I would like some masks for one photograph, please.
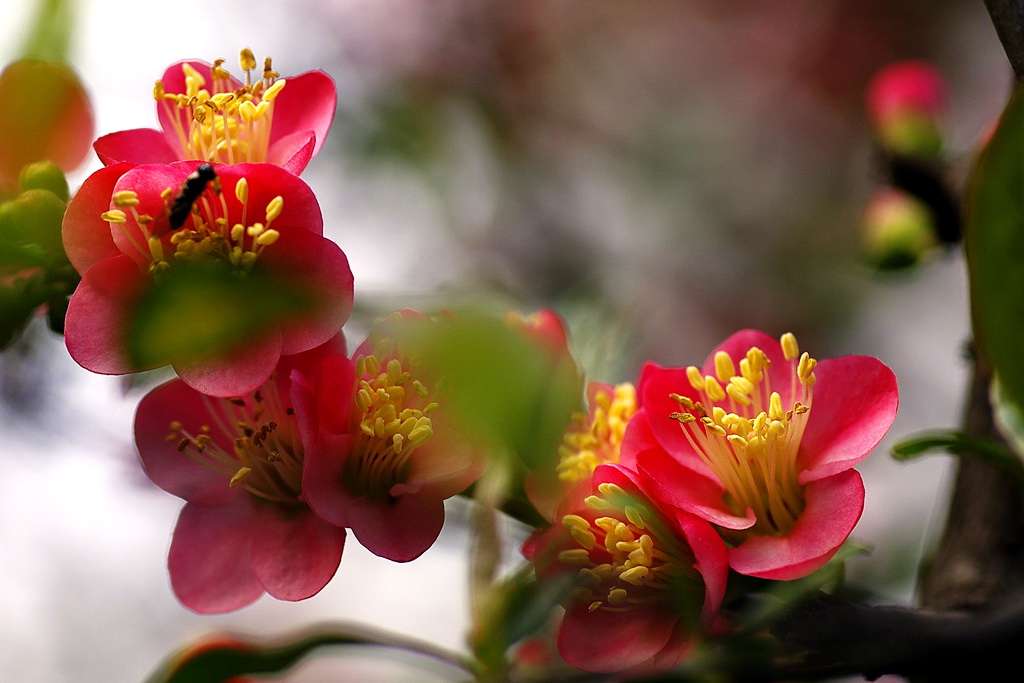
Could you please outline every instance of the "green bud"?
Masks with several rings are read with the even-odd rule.
[[[48,190],[66,203],[69,198],[69,190],[67,181],[63,171],[54,163],[50,161],[41,161],[28,164],[22,168],[20,176],[20,185],[22,192],[35,189]]]

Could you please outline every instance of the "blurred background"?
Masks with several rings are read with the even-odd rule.
[[[870,588],[879,602],[912,603],[917,564],[942,526],[950,463],[940,457],[902,466],[887,457],[887,446],[914,431],[958,423],[966,378],[967,298],[961,257],[945,253],[910,273],[878,274],[859,259],[860,212],[883,178],[867,126],[862,94],[873,72],[897,58],[930,59],[950,83],[947,150],[953,161],[952,183],[961,184],[976,143],[1000,111],[1012,79],[981,0],[643,0],[326,0],[141,3],[124,0],[81,0],[75,5],[71,59],[93,97],[98,134],[157,125],[151,87],[170,63],[186,58],[235,60],[242,46],[268,56],[282,76],[323,68],[337,80],[340,106],[328,144],[303,175],[322,201],[327,234],[346,250],[356,279],[356,313],[346,330],[357,344],[371,319],[398,306],[427,309],[471,303],[497,310],[553,307],[568,320],[574,351],[592,379],[631,381],[646,359],[666,365],[699,364],[716,343],[742,326],[795,334],[817,359],[853,353],[879,356],[901,379],[901,412],[887,441],[861,467],[868,488],[866,512],[854,536],[875,551],[850,563],[849,578]],[[180,607],[169,590],[164,561],[180,501],[147,482],[131,444],[131,418],[143,389],[80,369],[66,354],[61,340],[39,325],[0,358],[0,544],[0,681],[139,681],[185,639],[215,628],[272,634],[325,619],[364,621],[458,650],[467,624],[465,505],[455,501],[441,541],[417,561],[402,566],[371,556],[350,539],[338,575],[320,595],[296,605],[267,598],[234,614],[203,618]],[[0,8],[0,59],[16,59],[34,4],[6,1]],[[71,178],[73,190],[100,163],[93,159]],[[376,678],[409,676],[375,669]],[[515,530],[507,554],[515,561]]]

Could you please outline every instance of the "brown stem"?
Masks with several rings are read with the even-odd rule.
[[[1018,81],[1024,80],[1024,3],[1020,0],[985,0],[985,4],[991,17],[998,36],[1003,46]]]

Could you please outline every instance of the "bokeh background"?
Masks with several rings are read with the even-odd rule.
[[[952,183],[961,184],[977,141],[998,114],[1012,77],[981,0],[296,0],[179,0],[172,4],[106,0],[80,0],[75,7],[71,59],[93,96],[98,133],[156,125],[151,86],[169,64],[184,58],[235,58],[242,46],[271,57],[282,76],[322,67],[337,80],[340,104],[330,140],[304,175],[322,201],[327,233],[347,252],[355,275],[357,311],[347,329],[356,343],[374,316],[398,307],[429,308],[471,303],[495,310],[555,307],[569,322],[575,352],[593,379],[633,380],[643,361],[698,365],[715,343],[742,326],[795,334],[817,358],[856,353],[879,356],[900,378],[902,404],[890,437],[861,467],[868,489],[866,512],[854,536],[875,551],[850,563],[849,579],[870,588],[878,602],[912,603],[917,565],[942,526],[950,465],[942,457],[901,466],[887,456],[887,446],[914,431],[958,423],[966,379],[967,300],[962,260],[951,252],[910,273],[880,276],[858,259],[859,214],[882,179],[863,113],[863,90],[874,70],[897,58],[928,58],[947,76],[951,94],[947,124]],[[234,614],[201,618],[177,604],[166,581],[166,549],[181,502],[147,482],[131,444],[131,417],[143,390],[119,378],[93,376],[70,361],[60,341],[38,324],[20,345],[0,355],[0,681],[140,681],[164,656],[189,637],[217,628],[271,634],[323,620],[359,620],[458,650],[467,625],[465,504],[453,503],[442,540],[420,559],[402,566],[369,555],[351,538],[336,578],[319,596],[295,605],[266,598]],[[34,5],[6,0],[0,6],[0,60],[14,60]],[[407,681],[409,672],[346,661],[351,676]],[[100,164],[93,159],[71,178],[73,187]],[[515,561],[515,529],[510,529],[509,562]]]

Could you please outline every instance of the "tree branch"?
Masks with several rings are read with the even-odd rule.
[[[991,17],[998,36],[1003,46],[1018,81],[1024,80],[1024,0],[985,0],[985,4]]]

